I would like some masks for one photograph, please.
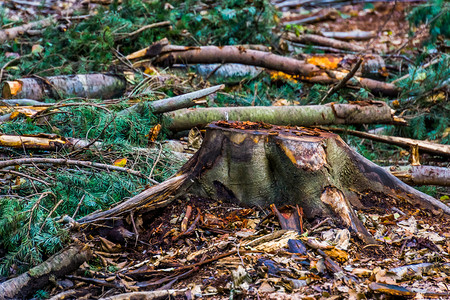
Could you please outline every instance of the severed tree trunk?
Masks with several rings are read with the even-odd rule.
[[[297,204],[303,208],[306,217],[310,219],[323,216],[333,216],[359,235],[366,242],[373,242],[372,238],[356,215],[352,207],[363,208],[357,195],[371,192],[385,194],[387,199],[392,198],[435,211],[443,211],[450,215],[450,208],[441,202],[408,186],[378,166],[364,158],[353,150],[337,135],[316,129],[280,127],[262,123],[242,122],[225,122],[221,121],[208,126],[205,139],[200,149],[180,171],[190,176],[186,181],[186,190],[203,197],[232,199],[248,205],[267,206],[271,204],[281,205],[288,204]]]
[[[384,169],[388,170],[395,176],[404,182],[411,185],[431,185],[446,186],[450,186],[450,168],[432,166],[416,165],[410,165],[408,166],[397,166],[385,167]]]

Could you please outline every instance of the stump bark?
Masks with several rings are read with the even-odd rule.
[[[180,172],[188,176],[183,187],[191,193],[204,197],[233,200],[249,205],[268,206],[272,204],[280,205],[289,204],[297,204],[302,207],[306,217],[311,219],[323,216],[331,216],[356,233],[366,242],[373,242],[372,238],[356,215],[354,208],[364,207],[357,196],[366,193],[382,193],[387,201],[395,199],[438,212],[450,213],[450,208],[441,202],[408,186],[378,166],[363,157],[349,147],[338,135],[317,129],[275,126],[262,123],[244,122],[229,122],[219,121],[208,126],[202,147],[186,164]]]

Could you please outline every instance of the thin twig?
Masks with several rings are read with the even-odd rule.
[[[87,161],[82,161],[65,159],[47,158],[22,158],[18,159],[14,159],[5,161],[0,161],[0,168],[3,168],[9,166],[29,164],[43,164],[66,165],[73,165],[86,167],[90,167],[104,169],[110,171],[116,171],[128,173],[148,180],[155,184],[158,184],[158,182],[154,180],[149,178],[145,175],[138,171],[133,170],[117,166],[98,163]]]
[[[115,39],[115,41],[119,41],[124,39],[127,38],[133,37],[144,31],[148,29],[159,27],[168,26],[170,25],[170,21],[162,21],[164,22],[160,22],[152,24],[147,25],[142,27],[137,30],[130,33],[121,33],[115,34],[119,36]]]
[[[358,61],[349,73],[336,85],[330,89],[320,102],[321,105],[326,99],[337,91],[345,85],[355,74],[361,65],[363,61],[363,59],[361,56]]]
[[[0,172],[4,173],[8,173],[23,177],[39,182],[47,186],[50,186],[51,184],[41,179],[36,178],[26,174],[12,170],[0,170]]]
[[[42,230],[45,225],[45,224],[47,220],[59,206],[64,200],[65,199],[61,199],[53,208],[50,212],[46,217],[43,222],[40,228],[39,232],[40,234]]]

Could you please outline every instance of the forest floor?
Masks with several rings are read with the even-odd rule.
[[[391,299],[404,298],[427,299],[450,299],[450,218],[442,213],[425,211],[378,194],[360,194],[360,201],[377,205],[356,212],[378,244],[365,244],[353,233],[329,219],[312,220],[305,216],[301,219],[301,231],[283,230],[277,215],[268,207],[247,207],[225,200],[207,199],[187,194],[180,196],[169,205],[138,216],[131,215],[117,222],[84,224],[61,240],[59,247],[70,242],[85,243],[93,252],[92,260],[81,265],[77,271],[55,280],[28,297],[59,299],[194,299]],[[412,63],[421,53],[422,44],[430,37],[426,25],[419,26],[412,37],[407,17],[410,8],[419,4],[407,1],[386,2],[343,5],[280,8],[278,19],[281,23],[323,14],[329,17],[311,24],[294,25],[291,30],[305,32],[324,32],[373,31],[376,36],[368,40],[349,42],[382,57],[387,63],[380,73],[387,72],[387,81],[406,75]],[[169,134],[164,132],[155,140],[147,130],[162,122],[156,117],[150,127],[135,127],[137,145],[151,150],[145,154],[122,152],[114,147],[114,138],[109,139],[112,146],[90,153],[55,153],[63,158],[94,160],[117,166],[124,157],[126,166],[144,172],[160,182],[174,174],[200,146],[203,131],[193,129],[187,134],[171,136],[171,142],[167,142]],[[260,77],[242,80],[228,85],[227,90],[210,96],[207,101],[220,104],[224,97],[249,104],[266,97],[270,105],[306,104],[312,92],[319,92],[320,99],[332,85],[299,82],[300,78],[264,70]],[[90,173],[85,177],[78,167],[66,168],[59,174],[48,166],[32,175],[47,180],[61,180],[58,196],[76,201],[64,208],[69,216],[86,215],[97,209],[110,207],[112,203],[80,207],[85,196],[63,192],[72,185],[80,184],[94,199],[96,192],[114,196],[114,203],[136,194],[150,185],[151,181],[134,181],[128,185],[128,178],[102,177],[98,180],[111,180],[115,184],[104,188],[102,183],[89,185]],[[147,65],[138,72],[153,75],[155,79],[139,87],[146,77],[137,77],[126,93],[132,101],[136,91],[153,90],[155,96],[177,95],[207,87],[220,80],[212,72],[207,76],[180,68],[166,68]],[[2,11],[3,18],[11,21],[28,23],[38,16],[45,17],[70,9],[87,9],[80,1],[48,1],[27,3],[11,0]],[[372,161],[386,166],[408,164],[409,153],[402,148],[342,135],[347,143]],[[356,61],[358,53],[341,50],[330,53],[316,45],[304,46],[281,40],[277,47],[292,57],[311,61],[318,57],[326,57],[324,68],[328,68],[332,55],[340,56],[340,67],[349,70]],[[22,125],[0,124],[0,134],[43,133],[32,126],[49,126],[54,134],[73,132],[63,126],[80,119],[60,119],[50,124],[35,122],[29,117],[13,121]],[[30,199],[44,191],[20,181],[20,176],[2,175],[4,197]],[[397,97],[375,97],[369,92],[358,89],[345,89],[327,101],[341,101],[343,96],[355,99],[381,99],[400,111],[404,108]],[[50,47],[45,39],[37,40],[32,35],[10,47],[9,56],[35,45]],[[444,100],[428,101],[429,107],[405,105],[405,110],[399,115],[410,121],[415,113],[429,114],[431,105],[448,102]],[[4,66],[1,77],[10,80],[33,74],[29,69],[9,69]],[[0,276],[0,283],[20,273],[20,258],[14,263],[9,263]],[[448,160],[426,154],[421,156],[422,163],[448,168]],[[0,151],[1,160],[30,156],[29,152],[21,149]],[[422,189],[445,202],[450,192],[448,186]],[[106,118],[95,133],[89,133],[90,124],[76,138],[101,136],[109,124]],[[118,294],[159,290],[161,294],[148,294],[142,298],[132,295],[116,298]],[[6,261],[11,250],[0,239],[0,259]],[[32,214],[20,224],[30,232],[34,208],[23,206]],[[80,172],[79,179],[73,182],[63,178],[64,172]],[[444,143],[449,133],[446,126],[435,141]],[[270,87],[260,95],[255,94],[260,81]],[[288,218],[296,207],[277,208]],[[431,120],[425,119],[426,133],[420,139],[429,138]],[[44,225],[50,210],[47,206],[39,216]],[[50,66],[41,69],[43,75],[56,75]],[[94,11],[101,1],[90,1],[89,10]],[[44,226],[36,222],[41,240],[51,237],[40,235]],[[399,132],[403,130],[386,127],[384,133]],[[48,151],[36,153],[35,157],[54,155]],[[364,125],[357,129],[368,131],[377,128]],[[63,216],[63,203],[54,214]],[[123,69],[111,63],[110,72]],[[42,259],[50,257],[51,251],[43,251]],[[53,28],[63,36],[66,28]],[[0,230],[3,240],[9,234]],[[60,200],[51,199],[52,206]],[[21,186],[29,188],[20,193]],[[6,204],[0,204],[4,213]],[[82,111],[81,116],[90,115]]]

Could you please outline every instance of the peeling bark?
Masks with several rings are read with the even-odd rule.
[[[23,298],[35,291],[44,287],[49,281],[51,277],[61,277],[74,271],[77,270],[80,265],[89,260],[92,254],[90,249],[87,245],[81,244],[75,244],[54,255],[44,262],[25,273],[0,284],[0,300],[7,299],[14,299]]]
[[[173,131],[179,131],[189,129],[198,126],[202,127],[211,122],[220,120],[241,121],[258,121],[280,125],[306,126],[324,124],[367,124],[371,123],[404,124],[404,122],[393,115],[393,111],[383,102],[357,102],[354,104],[334,104],[302,106],[281,106],[259,107],[224,107],[202,108],[178,110],[164,115],[170,121],[168,128]]]
[[[2,90],[2,97],[8,99],[13,98],[17,99],[24,98],[37,100],[41,100],[45,98],[52,98],[56,99],[73,96],[88,98],[109,99],[119,97],[123,95],[126,89],[126,81],[124,77],[117,75],[93,74],[83,74],[79,75],[75,75],[55,76],[43,78],[24,78],[14,81],[5,81]]]

